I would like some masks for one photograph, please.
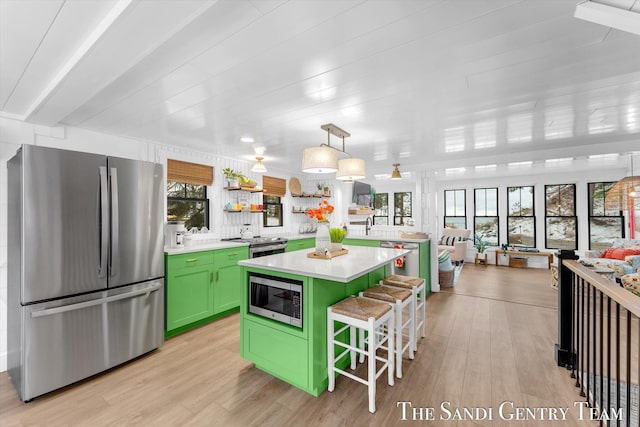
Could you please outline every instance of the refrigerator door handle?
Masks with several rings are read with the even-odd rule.
[[[162,287],[162,283],[157,282],[147,288],[141,289],[109,297],[92,300],[63,306],[31,312],[31,317],[36,318],[56,314],[72,311],[112,302],[124,299],[129,299],[140,295],[147,294],[147,296],[151,293],[157,291]]]
[[[106,277],[109,234],[108,236],[108,217],[109,213],[108,206],[108,180],[106,167],[100,165],[99,170],[99,196],[100,198],[98,215],[100,216],[99,221],[99,256],[98,277]]]
[[[118,273],[120,251],[119,250],[119,214],[118,189],[117,168],[110,168],[110,181],[111,203],[111,240],[110,263],[109,269],[111,276],[116,276]]]

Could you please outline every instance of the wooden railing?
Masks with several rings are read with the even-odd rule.
[[[585,398],[586,403],[601,425],[616,426],[639,426],[640,403],[640,298],[627,291],[614,281],[606,278],[575,261],[577,257],[571,256],[559,257],[559,291],[558,322],[559,342],[556,349],[556,361],[569,369],[581,396]]]

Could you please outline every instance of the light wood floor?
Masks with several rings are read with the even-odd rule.
[[[258,370],[239,356],[239,316],[234,315],[169,340],[159,350],[114,370],[24,404],[20,402],[5,372],[0,374],[0,426],[27,425],[59,426],[66,425],[109,426],[134,425],[181,426],[390,426],[426,423],[403,421],[398,401],[410,401],[415,407],[435,407],[435,417],[445,414],[439,410],[441,403],[449,400],[451,409],[481,407],[493,409],[493,421],[435,421],[428,424],[438,426],[509,425],[524,426],[553,425],[572,426],[597,424],[578,420],[578,412],[572,404],[580,399],[565,370],[554,365],[553,346],[556,340],[556,309],[551,306],[555,293],[539,270],[518,270],[519,277],[536,277],[527,286],[539,288],[540,300],[526,301],[527,291],[503,290],[503,295],[511,295],[522,304],[500,300],[500,287],[515,286],[511,280],[501,281],[489,271],[501,268],[467,266],[462,270],[457,289],[494,287],[490,299],[445,291],[428,297],[428,336],[421,340],[415,360],[404,360],[404,377],[392,387],[387,386],[384,374],[378,381],[377,412],[371,415],[367,410],[367,394],[364,386],[343,377],[338,378],[335,391],[315,398]],[[498,409],[502,401],[513,402],[513,406],[569,408],[566,422],[500,420]]]

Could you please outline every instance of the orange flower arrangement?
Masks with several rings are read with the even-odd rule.
[[[306,213],[310,218],[314,218],[320,222],[328,222],[327,215],[333,213],[334,209],[334,206],[330,205],[326,199],[319,203],[319,208],[315,209],[309,209]]]

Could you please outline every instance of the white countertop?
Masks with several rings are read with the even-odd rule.
[[[391,237],[387,236],[373,234],[369,235],[358,235],[348,234],[344,239],[354,239],[369,240],[382,241],[403,242],[407,242],[422,243],[426,242],[430,240],[430,238],[405,238],[398,236],[400,235]],[[305,234],[297,234],[283,235],[282,237],[286,238],[289,240],[297,240],[309,238],[315,238],[315,233],[309,233]]]
[[[217,242],[187,246],[180,248],[170,248],[164,247],[165,254],[171,255],[191,253],[195,252],[211,250],[224,249],[244,246],[248,246],[248,243],[244,242],[219,241]]]
[[[323,279],[347,283],[364,274],[390,263],[398,257],[408,254],[409,251],[401,249],[389,249],[354,246],[343,246],[349,250],[348,254],[332,258],[328,260],[308,258],[306,254],[312,250],[301,250],[239,261],[239,265]]]

